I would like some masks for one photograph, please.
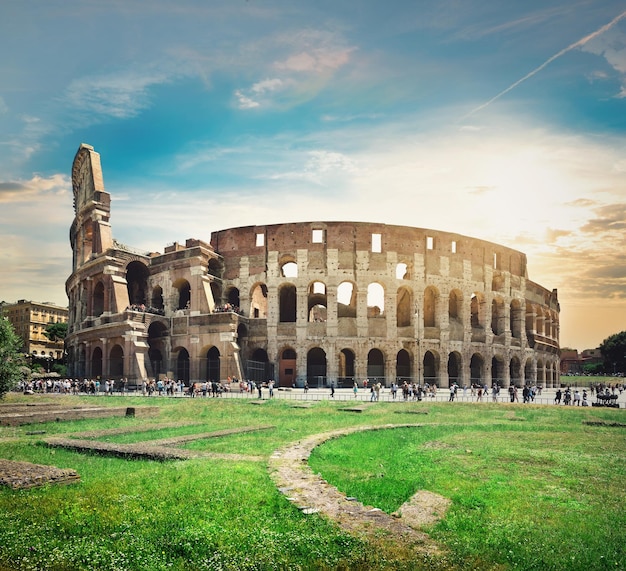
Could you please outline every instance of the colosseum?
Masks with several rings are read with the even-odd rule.
[[[526,255],[501,245],[453,233],[413,227],[361,222],[305,222],[241,227],[212,232],[209,243],[195,238],[165,246],[163,253],[141,251],[119,243],[112,237],[109,193],[105,191],[99,153],[83,143],[74,158],[72,173],[75,216],[70,235],[74,268],[66,283],[70,311],[67,343],[71,376],[78,378],[126,379],[131,385],[147,378],[174,378],[189,382],[234,378],[256,381],[276,380],[280,386],[350,386],[367,378],[388,385],[406,380],[440,386],[497,383],[503,387],[531,382],[547,387],[555,386],[559,377],[559,304],[556,290],[548,290],[528,279]]]

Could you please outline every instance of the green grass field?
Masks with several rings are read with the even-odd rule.
[[[145,399],[127,396],[125,405],[159,404],[158,418],[108,418],[0,428],[0,458],[73,468],[80,473],[80,484],[19,490],[0,488],[0,570],[117,570],[280,569],[585,570],[626,569],[626,431],[625,410],[500,404],[426,403],[375,403],[358,414],[342,411],[346,402],[320,401],[305,409],[293,408],[293,402],[277,399],[257,407],[240,399]],[[360,502],[392,512],[421,488],[450,498],[453,502],[445,518],[427,531],[443,546],[441,555],[407,561],[394,551],[348,535],[334,523],[318,515],[304,515],[277,490],[269,476],[267,462],[275,449],[309,435],[350,426],[419,423],[421,426],[361,432],[332,440],[315,449],[309,461],[315,472]],[[135,442],[240,427],[272,425],[274,429],[195,441],[184,445],[188,449],[246,455],[238,459],[199,459],[161,462],[121,459],[49,448],[41,441],[44,437],[128,426],[133,427],[179,422],[166,429],[103,437],[108,442]],[[87,397],[41,397],[45,400],[94,403]],[[120,398],[98,398],[98,405],[120,406]],[[583,421],[605,421],[605,425],[589,425]],[[9,401],[27,398],[10,394]],[[407,414],[424,409],[428,414]]]

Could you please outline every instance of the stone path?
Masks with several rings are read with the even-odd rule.
[[[395,548],[406,551],[408,557],[415,550],[432,554],[441,553],[441,548],[421,528],[434,523],[444,516],[450,503],[449,499],[421,490],[394,513],[390,515],[375,507],[362,505],[356,498],[348,497],[313,472],[307,463],[312,449],[328,440],[356,432],[404,427],[420,427],[414,424],[389,425],[357,427],[337,430],[308,437],[274,452],[269,461],[270,475],[280,491],[305,514],[319,513],[336,522],[342,529],[375,543],[394,544]]]

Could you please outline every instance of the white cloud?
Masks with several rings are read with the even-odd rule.
[[[49,177],[42,177],[38,175],[34,175],[30,180],[22,181],[10,181],[0,182],[0,203],[37,202],[47,196],[56,195],[62,195],[68,193],[71,188],[71,183],[68,176],[60,174],[56,174]]]
[[[65,97],[66,104],[75,110],[85,112],[99,116],[114,117],[120,119],[133,117],[149,105],[149,87],[168,82],[167,74],[160,73],[143,73],[131,70],[127,70],[116,74],[84,77],[73,81],[66,90]]]
[[[254,100],[248,96],[244,94],[242,90],[235,90],[235,97],[237,98],[239,109],[252,109],[256,108],[260,106],[259,102]]]

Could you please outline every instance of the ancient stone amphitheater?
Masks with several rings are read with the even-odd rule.
[[[74,160],[72,173],[75,215],[70,234],[73,253],[73,271],[66,284],[70,307],[68,349],[72,377],[107,378],[137,386],[144,379],[167,377],[189,382],[240,379],[263,381],[275,379],[280,386],[351,386],[367,379],[385,384],[408,381],[445,387],[452,383],[508,386],[532,382],[549,388],[557,383],[559,372],[559,304],[556,290],[548,290],[528,279],[525,253],[496,244],[449,232],[403,226],[354,222],[309,222],[241,227],[212,232],[209,243],[196,239],[167,246],[162,253],[138,251],[113,240],[110,222],[110,194],[105,191],[99,156],[91,146],[81,145]]]

